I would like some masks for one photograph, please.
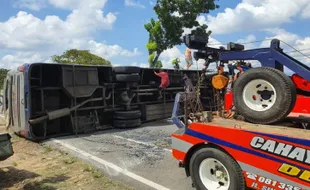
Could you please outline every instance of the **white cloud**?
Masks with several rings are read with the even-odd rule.
[[[267,36],[266,39],[276,39],[274,38],[284,41],[285,43],[292,44],[294,46],[296,46],[296,41],[299,39],[301,39],[298,35],[288,32],[283,29],[279,28],[275,28],[271,29],[266,29],[265,31],[273,35],[271,36]],[[265,40],[267,41],[262,42],[261,47],[269,47],[270,45],[270,40]]]
[[[38,11],[43,8],[46,7],[46,0],[18,0],[14,2],[13,6],[16,8],[24,8],[29,9],[34,11]]]
[[[143,68],[149,68],[149,64],[147,63],[142,63],[132,62],[134,63],[130,64],[130,66],[137,66]]]
[[[210,36],[209,37],[208,47],[218,48],[222,46],[226,47],[225,46],[225,44],[223,44],[216,39]]]
[[[180,66],[184,68],[185,64],[185,61],[183,57],[184,57],[180,50],[175,46],[176,47],[174,47],[170,49],[166,50],[160,55],[159,60],[162,61],[163,65],[163,68],[173,68],[172,61],[177,58],[179,58],[181,62],[180,65]]]
[[[293,17],[300,15],[301,12],[304,11],[304,17],[308,16],[309,11],[307,12],[305,8],[308,4],[309,0],[265,0],[258,1],[252,0],[244,0],[233,9],[231,8],[226,8],[224,12],[219,13],[215,16],[208,15],[204,20],[200,18],[203,22],[207,24],[214,34],[225,34],[233,32],[249,30],[259,30],[263,28],[271,28],[278,27],[282,24],[292,22]]]
[[[109,12],[105,17],[102,12],[102,11],[98,9],[85,11],[78,9],[71,12],[65,20],[61,20],[58,16],[53,15],[51,16],[46,16],[44,20],[39,19],[31,14],[21,11],[15,16],[10,18],[7,22],[0,22],[0,35],[2,36],[0,39],[0,47],[23,49],[42,48],[42,46],[48,47],[54,44],[58,44],[62,46],[71,42],[72,41],[85,38],[89,38],[90,34],[101,29],[111,29],[116,20],[116,16]]]
[[[150,5],[153,6],[156,4],[152,1],[149,1]]]
[[[99,43],[92,40],[91,39],[88,43],[88,46],[91,52],[99,56],[106,57],[104,58],[109,58],[120,55],[122,56],[131,57],[139,55],[141,55],[141,51],[140,53],[136,47],[132,52],[124,49],[118,45],[107,45],[103,43]]]
[[[48,0],[50,4],[56,7],[56,8],[71,9],[69,10],[76,9],[81,9],[79,10],[86,9],[92,9],[90,10],[97,9],[101,9],[104,7],[108,0],[91,0],[93,1],[85,0]]]
[[[118,45],[109,45],[105,43],[96,42],[92,37],[94,33],[103,30],[111,30],[117,18],[113,13],[104,14],[102,10],[107,0],[98,0],[90,2],[86,0],[49,0],[50,3],[56,7],[72,9],[72,11],[64,20],[54,15],[47,15],[44,19],[40,19],[24,11],[20,11],[17,15],[10,18],[4,22],[0,22],[0,50],[3,49],[11,53],[0,58],[0,65],[3,67],[11,68],[16,65],[19,65],[25,62],[45,62],[50,61],[50,56],[63,53],[65,51],[72,48],[89,50],[94,54],[108,58],[116,56],[123,56],[130,57],[140,55],[140,53],[137,48],[133,49],[132,51],[124,49]]]
[[[307,8],[303,8],[305,9],[302,11],[302,18],[306,18],[304,19],[310,18],[310,5],[309,3],[306,7]]]
[[[288,55],[305,64],[309,66],[310,66],[310,37],[301,37],[296,34],[291,33],[279,28],[274,28],[276,29],[269,29],[266,31],[273,35],[265,37],[269,40],[263,42],[260,46],[261,47],[269,47],[270,45],[270,40],[268,39],[277,39],[281,40],[280,45],[281,48],[283,48],[284,52],[288,54]],[[285,67],[285,71],[289,76],[293,73],[292,71],[286,68]]]
[[[40,53],[32,52],[18,52],[14,54],[9,54],[5,56],[0,59],[0,65],[1,69],[3,67],[10,69],[11,69],[17,66],[17,65],[21,65],[25,63],[40,62],[44,62],[44,59]]]
[[[126,6],[129,6],[141,8],[145,8],[146,7],[139,2],[137,2],[133,0],[125,0],[124,2]]]
[[[248,35],[245,39],[240,39],[236,41],[236,43],[240,43],[241,44],[246,43],[244,44],[245,48],[246,49],[253,49],[257,47],[258,46],[254,43],[250,43],[248,42],[252,42],[256,41],[256,37],[255,36],[251,34],[252,35]]]

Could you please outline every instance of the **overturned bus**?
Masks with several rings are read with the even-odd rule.
[[[18,134],[32,140],[41,140],[56,136],[90,132],[101,129],[138,127],[143,123],[160,119],[170,118],[172,110],[174,98],[177,93],[184,90],[182,79],[185,73],[191,80],[195,86],[201,74],[197,71],[189,70],[172,70],[167,69],[171,83],[169,87],[163,92],[163,98],[158,100],[158,85],[161,79],[153,73],[156,69],[134,67],[126,66],[122,67],[100,66],[91,66],[56,64],[42,63],[33,63],[31,64],[25,64],[15,69],[9,71],[4,82],[3,95],[3,104],[9,126]],[[203,105],[209,110],[216,105],[214,100],[207,97],[213,97],[213,88],[208,86],[211,82],[206,82],[200,86],[201,90]],[[209,81],[215,73],[210,73]]]

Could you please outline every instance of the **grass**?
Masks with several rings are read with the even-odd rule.
[[[84,162],[64,151],[59,150],[48,145],[40,145],[15,136],[13,138],[13,142],[14,155],[0,164],[3,166],[8,166],[4,168],[0,168],[0,174],[1,178],[0,183],[0,189],[14,189],[37,190],[52,190],[59,189],[70,190],[85,189],[108,190],[127,190],[133,189],[119,182],[111,180],[93,166]]]
[[[48,153],[54,150],[53,149],[51,146],[47,145],[44,145],[46,146],[43,146],[44,151],[42,152],[47,153]]]
[[[98,178],[103,177],[102,173],[97,169],[96,169],[92,166],[88,164],[84,164],[84,170],[82,171],[87,172],[88,172],[92,174],[94,178]]]
[[[69,158],[66,158],[62,161],[66,164],[72,164],[76,162],[76,158],[72,157],[67,157]]]

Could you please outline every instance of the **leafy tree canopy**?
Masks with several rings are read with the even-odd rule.
[[[53,62],[65,64],[70,64],[89,65],[111,65],[111,62],[103,58],[98,56],[91,53],[87,50],[83,50],[71,49],[72,50],[68,50],[61,55],[56,55],[52,56],[52,58]]]
[[[179,70],[180,68],[180,60],[181,59],[177,58],[172,61],[172,66],[173,64],[174,69]]]
[[[158,59],[161,53],[165,50],[173,47],[182,43],[182,36],[185,28],[194,28],[190,34],[198,34],[202,36],[208,37],[211,33],[211,31],[207,31],[208,25],[200,25],[196,19],[201,14],[207,14],[211,10],[213,10],[219,7],[215,2],[215,0],[158,0],[154,8],[155,12],[158,17],[158,21],[152,18],[149,23],[143,25],[149,34],[149,40],[146,46],[148,50],[149,54],[149,61],[150,67],[156,67]]]
[[[0,90],[3,89],[4,81],[4,80],[6,77],[7,73],[9,70],[2,68],[0,70]]]

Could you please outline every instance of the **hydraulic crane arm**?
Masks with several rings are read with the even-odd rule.
[[[269,48],[263,48],[248,50],[244,50],[244,46],[243,48],[242,45],[237,45],[233,43],[229,43],[228,50],[225,50],[223,47],[218,49],[209,47],[207,45],[208,40],[198,41],[202,39],[201,38],[189,36],[191,37],[185,36],[185,40],[184,40],[187,47],[194,49],[198,49],[198,52],[195,52],[194,55],[195,59],[208,59],[209,56],[212,55],[212,61],[221,61],[226,62],[224,61],[245,60],[256,60],[260,62],[263,67],[270,67],[278,69],[283,71],[284,66],[296,73],[302,77],[310,81],[310,67],[304,64],[290,56],[284,53],[282,48],[280,46],[280,40],[276,39],[272,40]],[[231,48],[231,44],[235,45],[238,48]]]

